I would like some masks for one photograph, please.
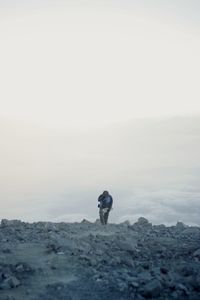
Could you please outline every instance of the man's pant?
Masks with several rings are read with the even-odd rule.
[[[106,225],[108,221],[108,218],[110,210],[109,208],[100,208],[99,213],[100,217],[100,221],[102,225]]]

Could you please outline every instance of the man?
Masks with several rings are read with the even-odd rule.
[[[113,198],[112,197],[109,193],[108,191],[104,191],[99,197],[98,200],[99,204],[98,205],[99,209],[100,221],[102,225],[106,225],[108,221],[108,219],[109,213],[112,207],[113,202]]]

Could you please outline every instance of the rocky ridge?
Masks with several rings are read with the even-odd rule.
[[[98,300],[102,299],[117,300],[133,299],[137,300],[152,299],[165,300],[178,299],[200,300],[200,228],[188,226],[179,221],[175,226],[167,227],[163,225],[153,225],[147,220],[141,217],[132,225],[128,221],[120,224],[110,224],[106,226],[101,226],[98,221],[91,223],[84,219],[81,223],[53,223],[47,222],[27,223],[16,220],[2,220],[0,228],[0,300],[91,300]]]

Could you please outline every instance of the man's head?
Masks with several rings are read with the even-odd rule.
[[[109,195],[109,192],[108,191],[104,191],[103,194],[105,196]]]

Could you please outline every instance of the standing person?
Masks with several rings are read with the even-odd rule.
[[[99,205],[98,203],[100,219],[102,225],[106,225],[108,221],[108,219],[109,213],[112,207],[113,203],[113,199],[111,195],[110,195],[108,191],[104,191],[99,197],[98,199]]]

